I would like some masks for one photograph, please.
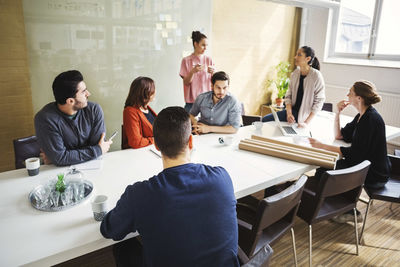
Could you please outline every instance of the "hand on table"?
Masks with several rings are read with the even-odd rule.
[[[196,134],[209,133],[210,131],[210,129],[208,125],[202,123],[198,123],[194,125],[192,125],[192,133]]]
[[[297,126],[299,128],[307,128],[308,126],[309,125],[305,122],[301,122],[303,123],[298,123]]]
[[[287,122],[291,123],[295,123],[296,122],[294,117],[292,113],[287,113]]]
[[[322,143],[317,140],[313,138],[308,138],[310,143],[312,147],[317,148],[319,148],[323,149],[323,143]]]

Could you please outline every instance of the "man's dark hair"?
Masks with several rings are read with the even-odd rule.
[[[228,86],[230,82],[229,75],[223,71],[219,71],[219,72],[214,73],[211,79],[212,85],[214,85],[216,81],[228,81]]]
[[[70,98],[74,98],[76,94],[78,84],[83,81],[83,77],[81,73],[79,71],[75,70],[71,70],[69,71],[63,72],[58,75],[54,80],[52,86],[55,99],[58,104],[65,104],[67,99]]]
[[[184,108],[175,106],[176,107],[168,107],[162,110],[157,116],[154,122],[153,128],[154,140],[156,145],[164,156],[174,159],[182,153],[184,149],[187,145],[191,134],[191,124],[189,115]]]

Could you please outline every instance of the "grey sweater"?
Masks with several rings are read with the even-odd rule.
[[[102,133],[105,132],[105,128],[102,108],[97,104],[91,102],[84,108],[78,111],[75,117],[71,118],[59,110],[56,103],[52,102],[43,107],[35,116],[35,127],[36,133],[40,147],[51,161],[54,165],[62,166],[80,163],[96,158],[102,154],[101,148],[98,144]]]

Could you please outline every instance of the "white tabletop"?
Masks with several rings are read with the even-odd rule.
[[[28,194],[36,186],[50,179],[54,179],[58,173],[65,172],[67,168],[51,166],[41,166],[39,175],[31,177],[27,176],[26,170],[22,169],[0,173],[0,227],[1,231],[0,246],[1,255],[0,260],[0,266],[18,266],[22,265],[37,266],[47,266],[56,264],[110,245],[115,242],[103,238],[99,231],[100,223],[93,220],[90,199],[77,206],[67,210],[58,212],[45,212],[34,209],[28,201]],[[242,127],[234,137],[233,144],[228,146],[218,144],[218,137],[227,136],[222,134],[210,134],[199,136],[194,136],[194,150],[192,154],[192,161],[196,163],[202,163],[214,166],[223,166],[230,173],[234,186],[235,196],[239,198],[258,191],[275,184],[298,177],[303,173],[315,168],[315,166],[272,157],[238,149],[238,142],[244,138],[250,138],[252,134],[277,137],[290,142],[298,142],[306,144],[306,138],[282,137],[274,122],[264,123],[262,130],[256,130],[254,126]],[[109,196],[109,208],[113,207],[128,184],[147,179],[162,171],[162,161],[157,155],[150,151],[149,147],[138,149],[130,149],[108,153],[103,156],[101,169],[82,170],[86,179],[91,181],[94,186],[94,195],[103,194]],[[314,137],[328,141],[333,139],[332,129],[329,125],[333,119],[332,115],[321,113],[310,128]],[[392,127],[387,127],[387,135],[391,138],[400,135],[400,129]],[[310,131],[306,128],[304,134]]]

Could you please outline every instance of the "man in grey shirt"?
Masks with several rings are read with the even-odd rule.
[[[75,164],[97,158],[108,151],[112,141],[104,141],[105,131],[103,111],[99,105],[88,101],[90,94],[86,87],[81,72],[74,70],[60,73],[55,79],[52,86],[54,96],[56,101],[48,104],[41,109],[35,116],[35,130],[42,153],[41,154],[46,164],[52,163],[59,166]]]
[[[196,99],[190,112],[190,117],[192,122],[193,132],[195,134],[199,134],[212,132],[221,133],[236,133],[241,124],[241,106],[237,99],[228,92],[229,86],[229,76],[225,72],[221,71],[216,73],[211,77],[212,87],[212,91],[200,94]],[[198,122],[195,117],[200,113],[201,114]]]

